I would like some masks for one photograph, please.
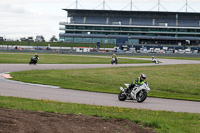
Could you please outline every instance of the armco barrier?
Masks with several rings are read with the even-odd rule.
[[[15,53],[19,52],[19,53],[23,52],[40,53],[51,53],[68,54],[79,54],[84,55],[82,54],[89,55],[112,55],[113,53],[114,52],[78,52],[62,50],[12,50],[0,49],[0,52],[17,52]],[[182,54],[178,53],[127,53],[121,52],[117,52],[114,54],[119,55],[136,56],[154,56],[159,57],[157,56],[172,57],[200,57],[200,53],[195,54],[189,53],[191,54],[181,53]]]
[[[200,57],[200,54],[189,54],[183,53],[185,54],[173,53],[117,53],[117,52],[114,54],[118,55],[133,56],[154,56],[159,57],[157,56],[172,57]],[[77,52],[64,52],[61,54],[78,54],[93,55],[110,55],[110,56],[114,53],[112,52],[81,52],[83,53]]]

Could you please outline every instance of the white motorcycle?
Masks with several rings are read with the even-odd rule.
[[[156,63],[154,64],[159,64],[159,61],[155,58],[151,60],[153,61],[152,62]]]
[[[144,82],[143,85],[138,86],[137,84],[132,90],[131,90],[127,92],[125,90],[123,87],[120,87],[121,92],[119,93],[118,98],[120,101],[131,100],[138,100],[136,101],[140,103],[144,101],[145,101],[146,97],[147,99],[147,94],[150,90],[149,86],[148,88],[148,83],[146,82]],[[129,86],[129,84],[123,84],[126,86],[126,90]]]
[[[111,64],[115,64],[113,63],[118,64],[118,59],[116,58],[112,58],[111,60]]]

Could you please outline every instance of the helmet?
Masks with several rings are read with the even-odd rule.
[[[141,79],[145,80],[146,78],[146,74],[141,73],[143,74],[140,75]]]
[[[35,56],[38,56],[37,52],[36,54],[35,52]]]

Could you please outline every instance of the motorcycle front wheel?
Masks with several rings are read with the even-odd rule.
[[[141,91],[137,94],[136,99],[138,103],[140,103],[144,101],[147,97],[147,92],[145,91]]]
[[[124,92],[121,91],[118,96],[119,101],[125,101],[127,97],[126,96],[124,93]]]

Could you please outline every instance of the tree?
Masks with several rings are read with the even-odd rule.
[[[54,34],[50,39],[50,42],[57,42],[58,40]]]

